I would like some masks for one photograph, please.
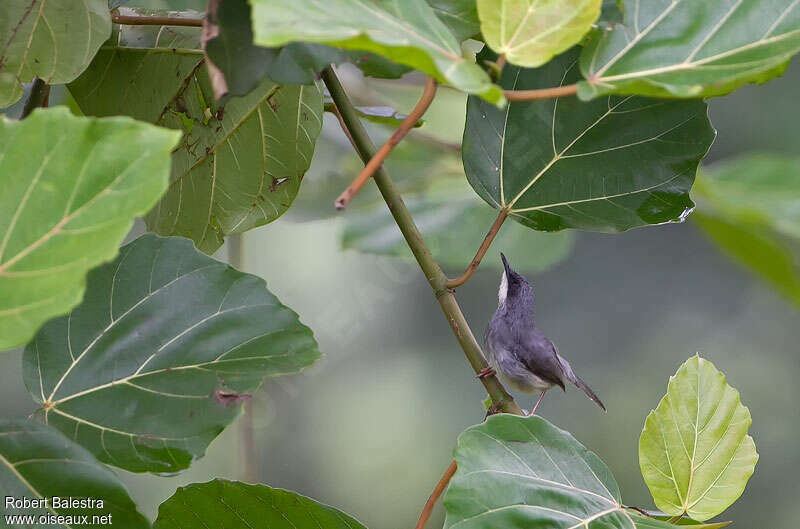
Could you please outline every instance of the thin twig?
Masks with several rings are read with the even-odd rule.
[[[435,294],[452,330],[464,353],[476,374],[482,371],[487,365],[481,349],[459,306],[452,290],[446,287],[447,277],[433,257],[394,183],[385,168],[379,166],[374,175],[374,180],[401,232]],[[337,76],[330,66],[323,70],[322,78],[341,116],[343,124],[355,144],[357,153],[365,164],[374,156],[376,150],[367,133],[355,109],[344,90]],[[495,376],[487,376],[480,379],[491,399],[498,409],[510,413],[521,415],[522,411]]]
[[[464,284],[472,276],[479,266],[483,258],[508,215],[508,208],[501,208],[498,215],[477,251],[475,256],[464,272],[458,277],[454,279],[449,279],[447,282],[447,288],[456,288]]]
[[[144,25],[167,26],[179,26],[202,27],[203,19],[182,18],[174,17],[157,17],[145,16],[127,15],[111,14],[111,19],[113,23],[123,25]]]
[[[575,95],[577,92],[577,84],[572,84],[553,88],[526,90],[504,90],[503,94],[508,101],[530,101],[544,99],[552,99],[565,96]]]
[[[335,201],[335,208],[342,211],[361,189],[366,182],[383,163],[396,145],[403,139],[419,120],[428,108],[435,97],[437,84],[433,78],[428,77],[423,93],[417,104],[392,135],[369,161],[359,175]]]
[[[33,81],[28,99],[26,101],[21,114],[20,119],[24,119],[36,108],[45,108],[49,106],[49,102],[50,86],[38,77],[35,77]]]
[[[447,468],[430,495],[424,506],[417,523],[414,529],[424,529],[427,522],[439,497],[440,497],[457,469],[457,464],[454,459]]]

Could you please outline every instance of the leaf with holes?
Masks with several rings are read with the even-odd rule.
[[[693,204],[688,196],[700,159],[705,155],[715,135],[707,117],[707,105],[701,101],[668,101],[629,96],[610,96],[590,102],[583,102],[571,97],[525,102],[511,102],[502,111],[474,97],[469,100],[462,152],[466,174],[475,191],[492,206],[509,208],[511,218],[535,229],[551,231],[569,228],[597,231],[620,231],[640,226],[681,220],[692,211]],[[572,83],[578,79],[577,50],[572,50],[538,69],[504,68],[501,83],[507,89],[535,89]],[[531,136],[541,140],[530,142]]]
[[[243,527],[266,527],[273,529],[366,529],[362,524],[350,516],[336,509],[291,491],[269,487],[265,485],[254,485],[233,481],[216,479],[206,483],[197,483],[182,487],[159,507],[158,517],[154,524],[154,529],[205,529],[212,527],[219,529],[239,529]]]
[[[590,29],[600,14],[602,0],[500,0],[478,0],[477,4],[482,34],[490,48],[499,54],[504,54],[509,62],[516,65],[528,67],[537,67],[547,62],[554,56],[576,45]]]
[[[321,43],[344,48],[378,53],[393,61],[416,68],[465,92],[478,95],[493,103],[502,103],[502,93],[490,80],[487,74],[473,61],[462,56],[460,43],[425,0],[405,0],[401,2],[386,0],[365,2],[361,0],[332,0],[322,3],[311,0],[252,0],[255,43],[264,46],[279,46],[298,41]]]
[[[48,507],[16,509],[0,503],[0,518],[5,519],[5,515],[40,516],[70,516],[76,518],[86,514],[91,521],[93,515],[110,516],[109,520],[118,526],[133,529],[145,529],[150,527],[149,522],[137,509],[118,477],[83,448],[71,441],[57,430],[34,421],[0,419],[0,487],[6,497],[35,499],[48,498]],[[102,509],[52,508],[52,500],[54,496],[62,498],[88,498],[103,501]],[[78,525],[43,523],[35,527],[69,528]]]
[[[619,529],[668,529],[677,527],[662,521],[643,517],[622,505],[618,486],[611,472],[601,460],[567,433],[538,416],[523,417],[506,414],[492,415],[484,423],[468,428],[459,436],[455,453],[458,469],[451,481],[443,499],[446,512],[445,529],[521,529],[535,527],[554,529],[612,528]]]
[[[173,154],[171,183],[160,203],[145,218],[150,229],[162,235],[179,235],[191,238],[202,251],[210,254],[220,247],[226,235],[243,232],[274,221],[288,209],[296,196],[303,176],[309,167],[322,119],[322,98],[315,86],[283,86],[265,80],[244,97],[231,98],[222,103],[215,101],[201,51],[199,28],[143,26],[116,27],[113,48],[101,51],[87,71],[69,87],[82,111],[90,115],[125,114],[185,132],[183,141]]]
[[[25,344],[48,318],[66,313],[81,301],[85,286],[85,275],[91,268],[113,258],[136,217],[150,209],[166,189],[169,169],[169,153],[178,141],[179,133],[124,118],[94,119],[73,116],[65,107],[36,111],[22,122],[0,118],[0,285],[0,351]]]
[[[164,238],[148,234],[121,248],[118,259],[91,272],[86,300],[66,317],[48,322],[25,349],[23,361],[25,384],[35,400],[43,406],[36,415],[92,452],[100,461],[134,472],[172,472],[187,468],[193,459],[202,456],[209,443],[237,416],[241,403],[267,377],[295,373],[315,362],[320,357],[311,331],[267,290],[263,279],[237,271],[196,251],[187,238]]]
[[[49,84],[60,84],[72,81],[88,66],[97,51],[110,34],[111,26],[107,0],[86,0],[77,3],[73,0],[4,0],[0,15],[0,108],[10,106],[20,98],[23,92],[22,85],[37,76]]]
[[[685,362],[670,379],[667,392],[656,409],[648,415],[639,443],[639,456],[641,471],[658,508],[672,516],[687,514],[697,521],[705,521],[721,513],[741,495],[758,459],[754,441],[747,433],[751,422],[750,411],[740,403],[739,392],[726,383],[725,376],[706,360],[697,355]]]
[[[624,4],[623,23],[613,25],[613,31],[595,31],[581,55],[580,67],[586,80],[579,83],[578,96],[585,100],[609,93],[634,94],[667,97],[707,97],[724,95],[747,83],[762,83],[782,74],[792,56],[800,50],[800,9],[797,0],[701,2],[694,0],[635,0]]]

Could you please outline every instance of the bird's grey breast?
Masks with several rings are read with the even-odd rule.
[[[531,340],[538,330],[531,324],[527,325],[514,321],[502,309],[498,309],[488,326],[485,337],[487,360],[504,381],[517,390],[528,393],[547,390],[558,383],[549,376],[541,376],[537,364],[545,364],[545,369],[550,369],[549,365],[544,357],[544,349],[548,346],[552,349],[552,345],[545,337],[541,336],[547,343],[542,343],[530,350]],[[543,361],[536,361],[541,356]],[[560,374],[556,380],[560,381]]]

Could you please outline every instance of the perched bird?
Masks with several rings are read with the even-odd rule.
[[[557,353],[555,346],[534,324],[534,293],[530,284],[511,268],[505,256],[501,252],[501,257],[505,270],[502,276],[498,294],[498,307],[487,328],[485,335],[485,342],[489,366],[479,373],[478,377],[499,374],[502,380],[513,388],[526,393],[542,392],[529,415],[533,415],[549,389],[556,385],[565,390],[565,382],[572,382],[605,411],[605,406],[595,394],[573,371],[569,363]]]

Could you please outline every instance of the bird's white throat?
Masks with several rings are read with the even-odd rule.
[[[503,305],[506,300],[508,288],[508,282],[505,270],[502,275],[498,293],[499,305]]]

